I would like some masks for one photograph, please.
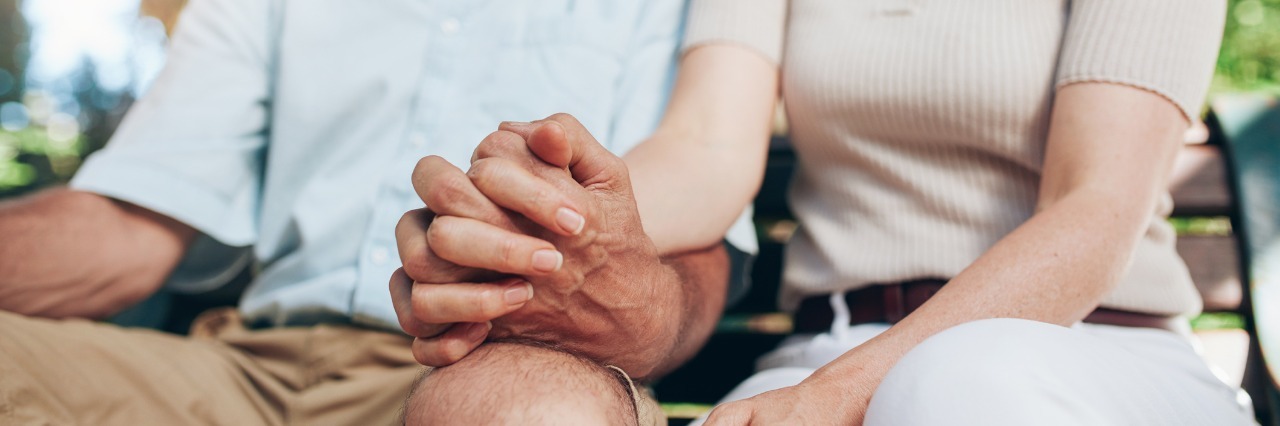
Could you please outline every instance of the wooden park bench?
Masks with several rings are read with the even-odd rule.
[[[1224,97],[1216,100],[1206,122],[1208,133],[1202,140],[1189,142],[1178,159],[1171,190],[1176,205],[1171,220],[1179,234],[1177,250],[1184,259],[1205,302],[1205,313],[1191,322],[1204,346],[1206,357],[1225,380],[1243,385],[1252,398],[1260,423],[1280,426],[1280,398],[1276,393],[1280,361],[1280,104],[1266,97]],[[655,391],[675,426],[687,423],[752,374],[756,358],[775,347],[791,329],[789,315],[776,312],[776,296],[781,275],[783,246],[796,227],[784,197],[797,161],[785,137],[776,137],[771,146],[765,181],[753,207],[761,246],[751,274],[752,288],[741,302],[729,309],[712,339],[696,358],[655,385]]]

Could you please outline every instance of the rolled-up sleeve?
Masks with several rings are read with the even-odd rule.
[[[687,28],[683,45],[684,52],[702,45],[722,43],[739,45],[759,53],[772,64],[780,64],[782,57],[785,37],[788,7],[788,0],[692,0],[689,8]]]
[[[1210,83],[1221,41],[1226,9],[1225,0],[1076,0],[1072,2],[1056,80],[1057,87],[1080,82],[1103,82],[1127,85],[1159,94],[1177,105],[1189,120],[1197,117]]]
[[[91,155],[72,181],[71,186],[133,203],[172,217],[229,246],[251,246],[257,238],[256,220],[263,168],[269,79],[268,1],[238,0],[193,0],[180,17],[164,69],[143,98],[131,108],[120,127],[103,150]]]

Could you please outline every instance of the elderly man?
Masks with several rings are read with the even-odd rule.
[[[475,146],[501,119],[541,117],[557,111],[574,111],[612,150],[625,150],[653,130],[664,104],[678,39],[684,2],[591,0],[453,2],[395,0],[369,3],[238,0],[193,0],[179,22],[166,68],[105,149],[89,159],[68,189],[52,189],[0,207],[0,424],[378,424],[394,421],[419,370],[387,289],[387,278],[398,268],[394,231],[403,211],[423,206],[409,179],[417,159],[432,153],[453,164],[466,164]],[[508,336],[525,343],[496,345],[468,363],[476,369],[458,368],[434,378],[464,377],[470,386],[454,390],[463,398],[488,386],[528,383],[528,400],[502,402],[530,407],[528,420],[634,422],[637,416],[627,378],[596,360],[565,362],[564,347],[598,354],[602,340],[556,343],[535,334],[582,312],[526,318],[527,334]],[[219,285],[219,276],[249,262],[259,271],[236,309],[202,314],[188,338],[85,321],[106,317],[164,287],[195,293]],[[686,355],[699,345],[724,300],[725,250],[717,246],[666,258],[702,297],[689,303],[673,294],[671,306],[654,307],[701,332],[666,326],[650,337]],[[518,309],[544,290],[521,284],[502,287],[503,309]],[[660,371],[682,359],[648,350],[630,355],[626,363]],[[424,281],[454,282],[472,272],[465,269],[425,270],[405,267]],[[591,414],[563,409],[583,394],[617,404]],[[430,307],[437,315],[475,301],[456,300]],[[612,307],[601,305],[587,313],[610,318]],[[543,254],[532,261],[543,266],[560,262]],[[462,334],[463,327],[417,331]]]

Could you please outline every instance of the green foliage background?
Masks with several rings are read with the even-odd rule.
[[[42,117],[34,117],[29,126],[19,129],[0,129],[0,198],[22,194],[40,187],[67,181],[78,167],[83,157],[104,145],[131,99],[123,99],[115,108],[97,110],[86,104],[77,120],[80,124],[75,136],[50,137],[48,122]],[[1246,91],[1259,91],[1280,95],[1280,0],[1230,0],[1221,53],[1218,61],[1211,94]],[[25,25],[18,11],[19,0],[0,0],[0,27],[8,27],[0,32],[0,71],[6,71],[12,89],[0,94],[0,104],[7,102],[21,102],[32,108],[41,99],[22,92],[23,60],[26,55]],[[94,96],[95,84],[91,81],[79,81],[75,86],[82,88],[81,94],[85,99]]]
[[[1213,89],[1214,93],[1245,91],[1263,91],[1280,95],[1280,0],[1235,0],[1230,2],[1225,28],[1223,43],[1217,66]]]

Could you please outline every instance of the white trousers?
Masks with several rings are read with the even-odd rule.
[[[872,397],[863,425],[1256,425],[1247,395],[1217,378],[1192,346],[1189,336],[1161,330],[1088,324],[1068,328],[1028,320],[996,319],[972,322],[948,329],[922,342],[892,368]],[[799,383],[823,365],[889,328],[888,324],[867,324],[855,326],[835,325],[830,333],[790,337],[779,348],[758,359],[758,372],[733,390],[721,403],[748,398],[761,393]],[[843,297],[832,297],[838,324],[848,324]]]

